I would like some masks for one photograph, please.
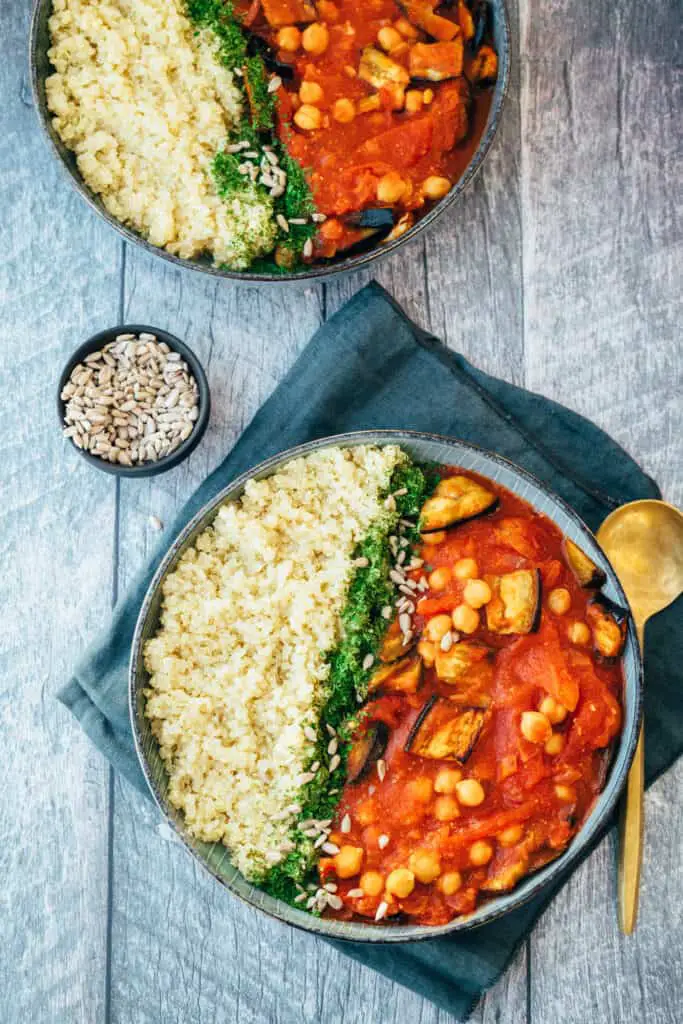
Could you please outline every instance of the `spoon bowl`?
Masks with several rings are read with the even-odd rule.
[[[648,618],[668,607],[683,591],[683,514],[673,506],[655,499],[646,499],[626,504],[616,509],[601,525],[597,537],[615,570],[630,604],[642,654],[644,645],[644,629]],[[634,931],[637,916],[644,827],[643,801],[644,787],[644,747],[642,725],[636,751],[629,774],[620,820],[619,867],[618,871],[619,917],[621,929],[627,935]]]
[[[669,605],[683,590],[683,514],[675,507],[662,501],[647,499],[627,504],[616,509],[602,524],[598,536],[626,592],[637,625],[640,630],[649,618]]]

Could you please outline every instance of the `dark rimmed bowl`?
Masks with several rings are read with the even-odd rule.
[[[187,364],[198,385],[199,414],[192,432],[173,452],[155,462],[147,462],[129,467],[110,462],[79,448],[69,439],[73,449],[91,465],[102,471],[115,475],[129,477],[150,477],[167,471],[175,467],[192,453],[202,439],[208,425],[210,414],[210,390],[204,369],[194,352],[178,338],[168,332],[148,325],[134,324],[125,324],[103,330],[94,335],[77,348],[67,362],[60,377],[57,395],[57,408],[61,429],[65,427],[64,419],[66,404],[61,397],[62,391],[76,365],[84,360],[87,355],[98,350],[121,334],[135,334],[146,333],[153,334],[158,340],[167,344],[171,350],[180,353]]]
[[[144,689],[148,681],[143,662],[143,645],[156,631],[159,619],[162,583],[185,550],[212,521],[221,503],[240,496],[248,479],[270,476],[289,460],[332,445],[347,447],[359,444],[399,444],[417,461],[450,464],[487,476],[515,493],[557,524],[561,531],[582,547],[607,575],[604,593],[627,609],[627,599],[609,562],[590,530],[569,506],[528,473],[498,455],[447,437],[416,432],[383,430],[358,432],[318,440],[274,456],[232,482],[198,513],[175,540],[159,566],[149,586],[138,617],[131,654],[129,682],[129,708],[135,744],[142,769],[159,808],[187,848],[209,872],[243,901],[286,923],[330,938],[369,942],[399,942],[432,938],[467,930],[492,921],[523,904],[558,878],[569,866],[574,865],[610,817],[626,779],[635,750],[641,717],[642,695],[642,665],[634,623],[630,614],[624,655],[623,728],[614,752],[605,786],[584,825],[562,856],[526,878],[512,891],[488,901],[471,914],[440,926],[426,927],[414,924],[379,925],[316,918],[277,900],[250,885],[233,866],[225,846],[200,842],[187,834],[181,813],[169,805],[166,797],[168,780],[148,721],[144,715]]]
[[[486,125],[475,151],[466,169],[447,195],[401,237],[362,254],[322,263],[307,270],[285,275],[227,271],[213,266],[209,258],[190,260],[179,258],[154,245],[115,219],[83,181],[73,153],[65,147],[54,130],[45,95],[45,80],[53,71],[48,59],[49,40],[48,21],[52,7],[52,0],[35,0],[31,24],[29,58],[34,102],[42,128],[71,183],[85,201],[119,233],[130,242],[175,265],[241,283],[276,284],[311,283],[362,269],[389,255],[422,232],[457,202],[482,165],[496,134],[510,78],[511,51],[509,19],[505,0],[491,0],[493,38],[498,55],[498,74]]]

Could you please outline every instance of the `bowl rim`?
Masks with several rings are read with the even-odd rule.
[[[500,21],[501,44],[498,55],[498,74],[485,127],[476,149],[461,176],[444,198],[439,201],[403,235],[386,244],[356,256],[344,258],[337,263],[322,264],[305,271],[281,275],[223,270],[211,264],[179,257],[155,245],[113,217],[73,168],[68,165],[53,127],[44,94],[44,82],[38,74],[38,26],[44,10],[53,0],[33,0],[29,34],[29,60],[31,87],[34,105],[42,132],[67,179],[83,200],[125,240],[178,267],[240,284],[308,285],[364,269],[370,264],[388,257],[401,246],[415,239],[453,205],[457,203],[480,170],[489,153],[500,123],[509,88],[511,72],[511,33],[508,0],[495,0]]]
[[[172,469],[178,465],[193,452],[203,438],[209,422],[211,406],[210,390],[207,377],[200,360],[189,346],[176,336],[166,330],[143,324],[123,324],[100,330],[78,346],[65,363],[59,378],[56,399],[60,430],[65,430],[64,418],[66,403],[61,397],[62,391],[76,365],[90,353],[96,351],[121,334],[128,333],[138,335],[142,333],[153,334],[159,340],[167,343],[170,349],[182,355],[197,383],[199,413],[192,432],[177,448],[159,460],[128,467],[106,461],[77,446],[72,438],[68,438],[73,449],[92,466],[111,475],[140,478],[154,476]]]
[[[138,761],[153,798],[166,821],[195,860],[233,895],[249,906],[283,923],[313,934],[337,941],[390,944],[439,938],[481,927],[526,904],[576,865],[601,835],[615,808],[626,781],[635,752],[641,725],[643,702],[643,662],[630,605],[611,563],[593,533],[574,509],[542,481],[504,456],[458,438],[412,430],[368,429],[327,436],[295,446],[273,455],[237,476],[196,512],[171,543],[161,559],[146,590],[136,621],[129,664],[128,691],[129,717]],[[525,891],[504,893],[481,905],[472,914],[459,917],[442,926],[400,925],[383,925],[334,921],[335,929],[326,928],[326,919],[315,918],[274,898],[272,908],[249,898],[218,873],[193,846],[171,813],[158,789],[144,751],[142,733],[137,712],[137,695],[144,685],[137,672],[146,621],[163,578],[200,526],[206,529],[205,519],[218,509],[224,501],[238,496],[249,479],[268,475],[286,462],[325,447],[365,444],[400,444],[420,441],[434,442],[467,449],[474,455],[497,464],[540,491],[570,519],[580,534],[599,551],[607,567],[608,582],[616,591],[617,599],[628,612],[625,652],[630,650],[634,668],[632,677],[628,677],[624,660],[624,694],[630,678],[634,689],[632,712],[623,714],[622,730],[613,750],[608,776],[596,801],[612,788],[599,813],[595,804],[582,826],[559,857],[525,878]],[[278,913],[276,908],[286,908],[286,913]],[[618,756],[622,760],[616,775]],[[552,513],[544,512],[555,523]]]

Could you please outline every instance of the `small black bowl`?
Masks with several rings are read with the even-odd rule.
[[[71,441],[73,448],[89,463],[99,469],[115,475],[130,477],[148,477],[170,470],[184,460],[198,445],[206,430],[210,414],[210,394],[208,382],[203,367],[191,349],[172,334],[148,325],[134,324],[125,324],[98,332],[77,348],[68,361],[60,377],[57,395],[57,406],[61,429],[65,427],[66,402],[62,401],[61,394],[76,365],[82,362],[92,352],[97,351],[122,334],[132,334],[149,333],[168,345],[170,350],[180,354],[187,364],[197,383],[199,412],[193,431],[174,451],[155,462],[145,462],[139,465],[127,466],[109,462],[80,448]]]

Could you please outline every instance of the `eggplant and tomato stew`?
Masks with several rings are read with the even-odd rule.
[[[338,254],[353,254],[401,236],[459,180],[475,153],[486,124],[499,64],[493,43],[491,13],[487,0],[253,0],[238,0],[236,14],[271,74],[269,88],[276,97],[276,127],[279,141],[295,164],[304,169],[317,229],[303,253],[304,262],[329,259]],[[274,252],[277,264],[287,270],[295,256],[288,239]],[[249,102],[259,103],[248,90]]]
[[[582,825],[604,783],[610,749],[620,731],[622,678],[620,659],[625,640],[626,613],[600,593],[605,574],[547,518],[498,484],[454,468],[441,468],[440,481],[422,507],[419,543],[408,557],[397,556],[397,599],[368,686],[368,695],[350,739],[346,777],[326,849],[318,864],[320,885],[334,886],[337,905],[324,913],[343,919],[400,920],[436,926],[473,911],[485,898],[511,889],[524,877],[560,855]]]

